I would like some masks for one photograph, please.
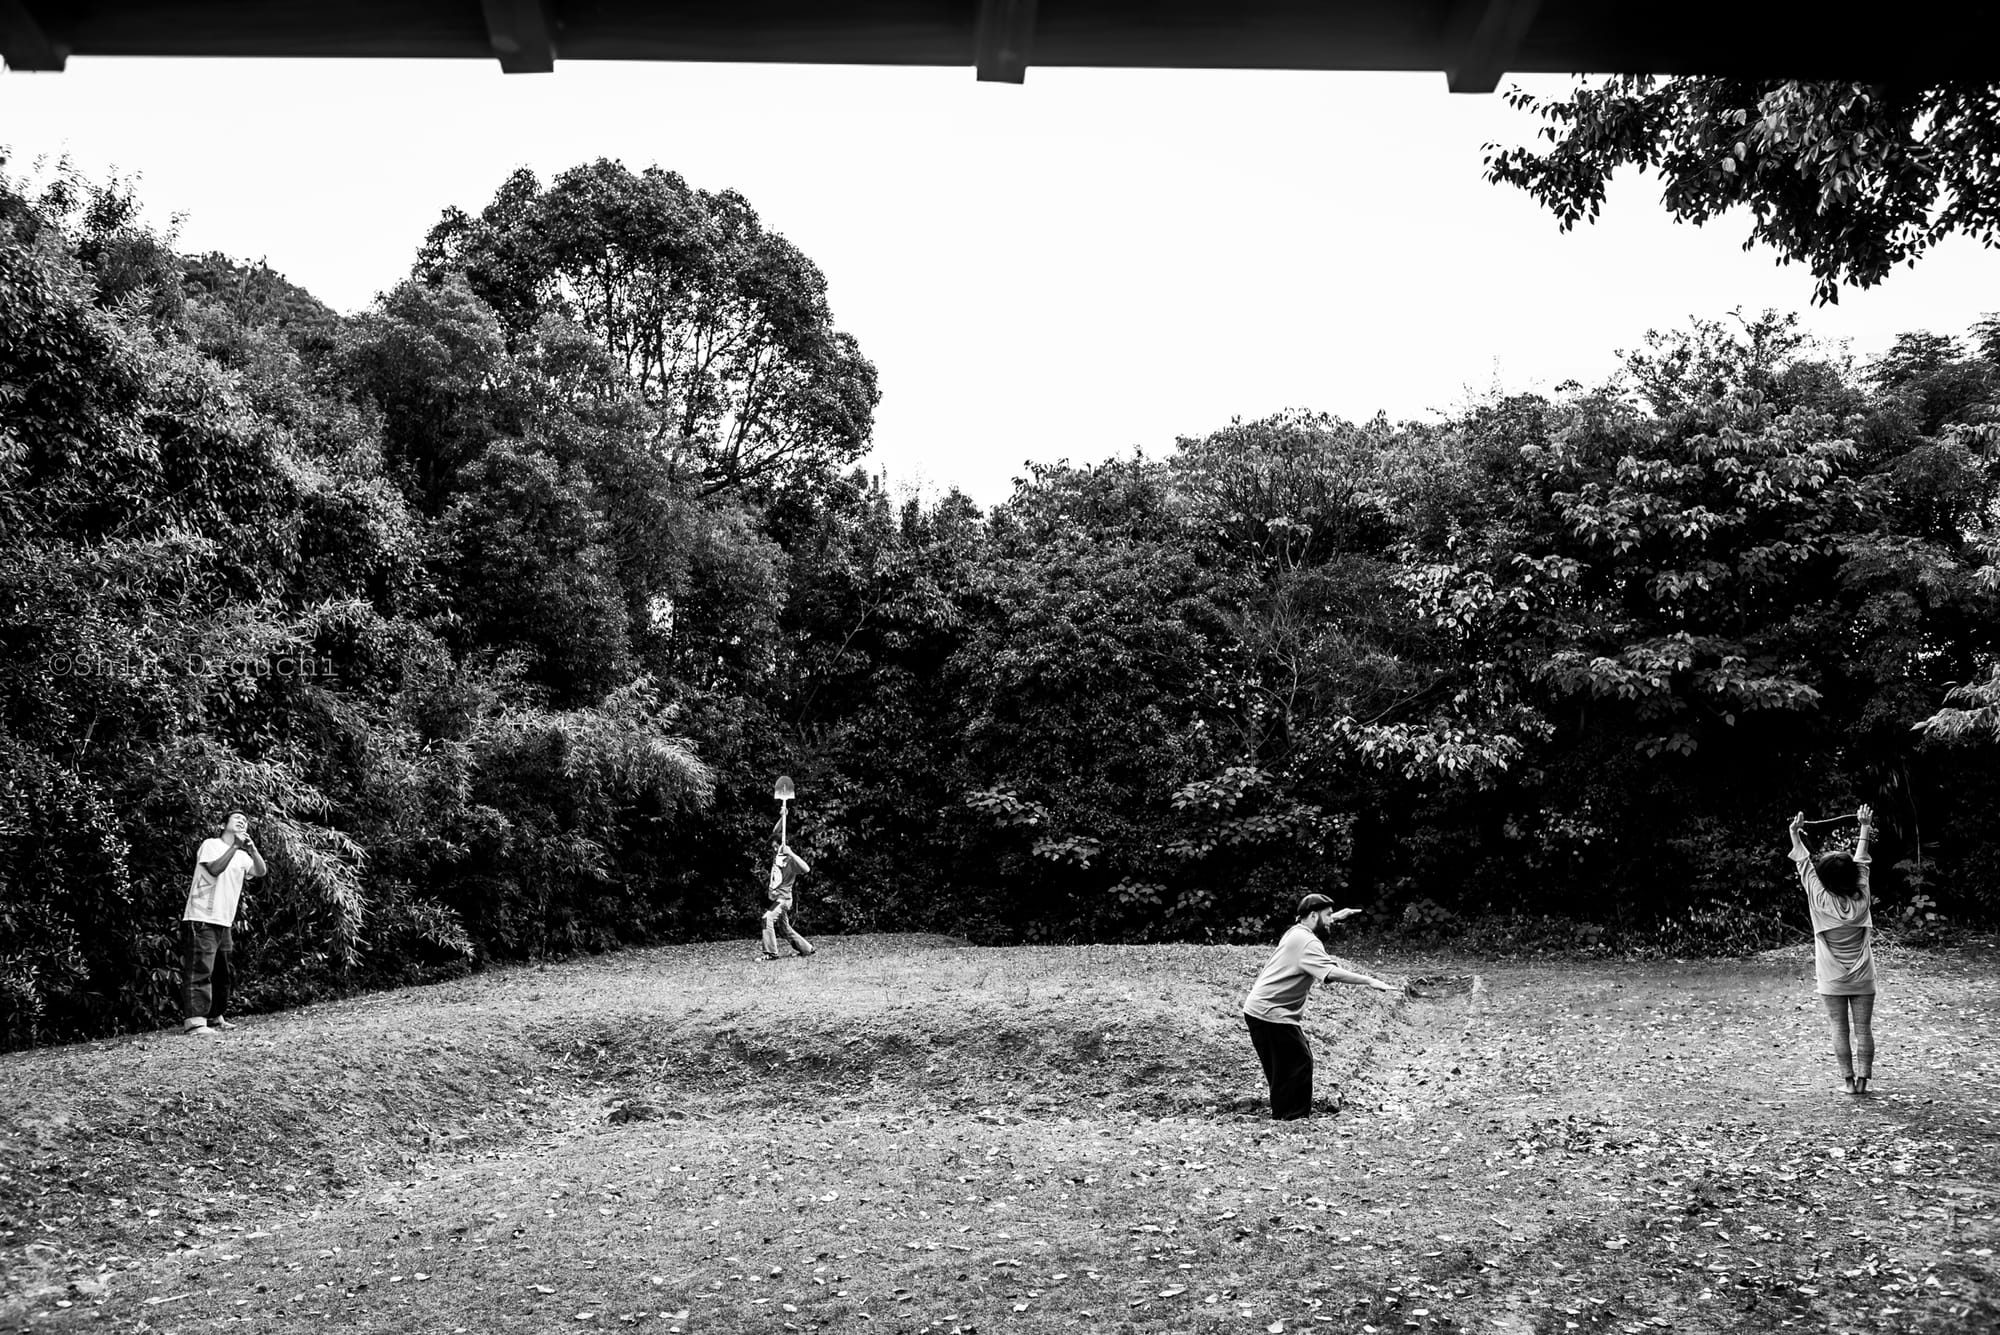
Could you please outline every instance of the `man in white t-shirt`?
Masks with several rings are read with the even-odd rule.
[[[1310,893],[1299,904],[1299,919],[1286,933],[1244,1000],[1242,1010],[1270,1090],[1273,1119],[1290,1120],[1311,1116],[1313,1059],[1300,1022],[1304,1004],[1316,984],[1355,984],[1392,992],[1402,992],[1401,986],[1345,969],[1322,946],[1317,932],[1361,910],[1350,908],[1336,910],[1330,898]]]
[[[248,818],[239,810],[228,814],[219,837],[205,838],[198,852],[182,924],[184,1033],[202,1036],[236,1027],[227,1017],[231,983],[232,932],[246,876],[263,877],[268,869],[248,831]]]

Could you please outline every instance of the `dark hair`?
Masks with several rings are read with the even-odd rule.
[[[1830,851],[1816,858],[1815,869],[1822,886],[1829,893],[1841,899],[1851,899],[1861,894],[1860,867],[1851,853],[1844,851]]]

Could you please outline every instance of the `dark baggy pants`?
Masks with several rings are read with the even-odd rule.
[[[183,1007],[184,1023],[188,1028],[226,1017],[230,999],[233,945],[230,927],[185,920],[182,925]]]
[[[1270,1089],[1272,1117],[1280,1121],[1311,1116],[1313,1059],[1301,1026],[1274,1023],[1246,1015],[1244,1017]]]

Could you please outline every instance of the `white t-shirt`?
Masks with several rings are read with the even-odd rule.
[[[228,846],[222,838],[210,838],[203,841],[199,849],[183,920],[202,922],[226,927],[233,926],[246,873],[253,864],[250,855],[238,846],[219,876],[211,874],[204,865],[220,857]]]

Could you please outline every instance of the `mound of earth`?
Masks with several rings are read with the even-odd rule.
[[[725,957],[680,960],[677,995],[620,1006],[604,997],[586,1013],[569,1012],[528,1023],[528,1038],[557,1067],[625,1097],[725,1112],[743,1105],[894,1098],[913,1108],[1008,1107],[1030,1115],[1089,1105],[1151,1113],[1240,1110],[1262,1102],[1261,1078],[1240,1017],[1240,995],[1262,960],[1261,948],[1184,946],[978,948],[949,943],[919,952],[881,951],[882,938],[863,938],[858,949],[838,938],[819,956],[744,967]],[[1391,1074],[1408,1067],[1438,1037],[1425,1012],[1359,989],[1330,989],[1313,999],[1312,1026],[1323,1095],[1380,1101]]]
[[[750,941],[677,946],[487,973],[462,980],[244,1018],[237,1032],[207,1041],[168,1031],[0,1056],[0,1230],[30,1228],[55,1240],[36,1268],[61,1267],[63,1255],[143,1254],[229,1225],[239,1210],[224,1197],[198,1202],[193,1185],[227,1180],[238,1194],[301,1203],[349,1194],[369,1178],[406,1173],[437,1156],[475,1155],[597,1124],[885,1105],[910,1113],[985,1113],[997,1119],[1251,1114],[1263,1108],[1263,1083],[1237,1007],[1263,956],[1262,948],[1181,946],[977,948],[943,935],[826,938],[817,956],[764,962]],[[1319,1055],[1321,1101],[1382,1102],[1438,1037],[1415,1009],[1357,988],[1316,996],[1310,1029]]]

